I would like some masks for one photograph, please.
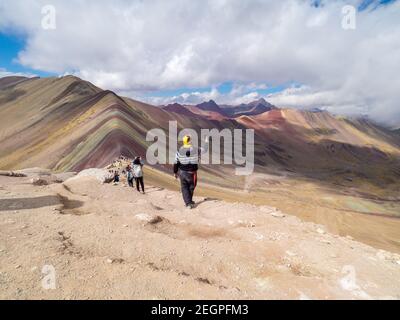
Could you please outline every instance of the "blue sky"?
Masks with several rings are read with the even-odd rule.
[[[363,0],[358,7],[358,10],[362,11],[363,10],[364,10],[371,6],[376,7],[380,6],[381,5],[385,5],[395,1],[397,0]],[[315,7],[319,7],[323,1],[321,0],[313,0],[312,2]]]
[[[163,97],[174,96],[178,96],[187,92],[196,92],[203,93],[208,92],[213,88],[209,87],[205,87],[191,88],[184,87],[179,89],[167,90],[158,90],[149,92],[145,95],[152,96]],[[257,88],[256,91],[261,95],[267,95],[279,92],[289,87],[296,86],[293,84],[287,84],[276,86],[265,84],[266,88],[262,89]],[[231,92],[234,87],[235,86],[233,82],[225,82],[214,87],[222,94],[227,94]]]
[[[6,34],[0,32],[0,68],[12,73],[33,74],[42,77],[53,76],[56,74],[38,70],[34,70],[28,67],[21,65],[18,61],[18,53],[22,51],[25,47],[26,43],[26,39],[20,35],[12,34]]]
[[[358,9],[361,11],[367,9],[371,6],[372,7],[371,9],[379,7],[381,5],[386,5],[396,1],[397,0],[378,0],[380,1],[372,0],[364,0],[360,5]]]

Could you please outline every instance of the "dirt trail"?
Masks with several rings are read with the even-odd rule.
[[[60,184],[33,186],[29,177],[14,177],[0,176],[0,299],[9,299],[240,299],[400,299],[400,256],[344,238],[327,233],[322,226],[301,222],[298,218],[284,214],[270,207],[227,202],[197,197],[197,208],[190,210],[183,208],[180,193],[156,187],[148,187],[145,196],[124,185],[102,184],[92,177],[75,178]],[[42,280],[54,266],[56,289],[44,289]]]

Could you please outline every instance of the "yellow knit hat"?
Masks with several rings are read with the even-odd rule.
[[[184,146],[188,147],[192,145],[190,144],[191,140],[190,136],[187,135],[183,137],[183,142]]]

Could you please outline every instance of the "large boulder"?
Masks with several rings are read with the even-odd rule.
[[[49,179],[41,178],[42,177],[38,177],[36,178],[32,178],[30,182],[35,186],[40,186],[49,185],[50,183]]]
[[[9,171],[0,171],[0,176],[18,177],[26,177],[27,175],[21,172]]]
[[[140,214],[136,214],[135,217],[136,219],[146,224],[156,224],[164,220],[163,219],[163,218],[157,215],[152,215],[144,213],[138,213]]]
[[[55,183],[61,183],[77,174],[73,172],[53,173],[50,169],[36,168],[27,168],[22,170],[12,171],[0,171],[0,176],[19,177],[27,177],[31,178],[30,181],[33,185],[44,186],[42,185],[47,185]]]
[[[52,175],[52,171],[49,169],[42,168],[38,167],[33,167],[35,168],[27,168],[17,171],[24,174],[29,177],[35,178],[37,177],[48,176]]]
[[[86,169],[80,172],[74,177],[68,180],[77,179],[83,177],[91,177],[95,178],[102,183],[109,183],[113,181],[113,174],[111,173],[107,170],[106,169],[90,168],[91,169]]]

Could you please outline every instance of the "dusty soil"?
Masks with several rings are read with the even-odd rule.
[[[225,178],[223,185],[216,186],[214,177],[200,169],[199,178],[198,195],[216,198],[230,202],[238,202],[272,206],[306,221],[324,225],[330,233],[342,236],[350,236],[356,240],[377,248],[400,254],[400,184],[395,188],[375,188],[369,185],[364,181],[354,181],[343,183],[322,182],[314,179],[306,179],[295,174],[287,174],[276,171],[272,174],[254,174],[242,179],[228,171],[223,174]],[[180,186],[170,175],[147,167],[146,177],[155,185],[178,191]]]
[[[0,176],[0,299],[309,299],[400,299],[400,256],[355,241],[348,237],[342,237],[328,233],[322,226],[306,222],[270,207],[239,203],[231,203],[203,197],[196,197],[197,206],[194,210],[184,209],[180,193],[147,185],[147,194],[139,194],[123,182],[118,185],[103,184],[91,177],[72,179],[62,183],[34,186],[29,177],[14,177]],[[55,272],[55,290],[43,285],[53,267]]]

